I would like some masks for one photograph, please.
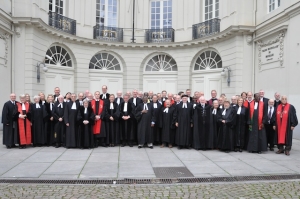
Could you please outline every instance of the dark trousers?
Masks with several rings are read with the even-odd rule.
[[[267,145],[268,143],[270,148],[274,148],[274,144],[275,130],[273,129],[273,125],[269,124],[265,124],[265,128],[267,137]]]
[[[283,150],[284,149],[284,150],[289,151],[291,150],[291,146],[285,145],[285,150],[284,147],[284,145],[282,144],[278,144],[278,148],[279,150]]]

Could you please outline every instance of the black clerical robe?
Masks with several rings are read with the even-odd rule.
[[[174,114],[175,110],[176,110],[174,106],[169,107],[171,108],[161,108],[159,117],[160,121],[159,123],[161,130],[161,139],[162,143],[174,144],[175,142],[175,129]]]
[[[69,148],[74,148],[78,146],[79,145],[78,141],[78,117],[79,105],[75,102],[74,102],[70,101],[72,102],[67,102],[64,111],[64,120],[65,124],[69,123],[69,126],[66,126],[66,147]],[[75,104],[73,109],[72,110],[73,103]]]
[[[218,133],[220,126],[218,122],[218,113],[220,109],[219,108],[215,109],[215,112],[213,107],[212,106],[208,112],[209,116],[209,132],[207,142],[207,147],[208,149],[212,149],[217,148],[218,144]]]
[[[235,109],[236,112],[234,126],[234,146],[237,148],[243,149],[244,148],[246,139],[245,138],[246,135],[245,132],[248,131],[247,127],[248,118],[248,114],[249,116],[248,110],[246,107],[242,106],[241,107],[237,106]],[[240,107],[240,111],[239,113],[239,109]]]
[[[120,142],[119,119],[120,113],[119,108],[117,103],[113,102],[112,105],[112,109],[110,108],[111,104],[110,102],[105,104],[105,121],[106,133],[107,137],[106,137],[108,144],[119,144]],[[115,120],[110,120],[110,118],[111,117]]]
[[[17,113],[15,102],[9,101],[7,101],[4,105],[2,110],[2,114],[3,132],[3,145],[5,145],[8,147],[12,147],[16,144],[18,144],[18,133],[17,126],[15,118],[15,114]]]
[[[91,107],[90,106],[86,109],[82,106],[79,107],[78,116],[78,122],[79,126],[78,133],[78,147],[83,148],[93,148],[94,144],[93,125],[94,125],[95,117],[95,116]],[[83,121],[87,121],[89,122],[88,124],[84,124]]]
[[[62,144],[65,145],[65,132],[66,126],[64,122],[64,109],[66,105],[66,104],[64,101],[61,105],[59,102],[55,102],[54,106],[52,110],[52,114],[54,119],[54,136],[53,134],[54,139],[53,140],[56,145],[59,146]],[[59,118],[62,118],[62,121],[59,121]]]
[[[132,129],[133,121],[137,121],[136,120],[134,116],[134,113],[132,104],[129,101],[127,104],[127,111],[125,108],[124,110],[125,102],[122,102],[120,105],[120,138],[123,144],[127,144],[127,142],[130,142],[134,141],[135,137],[134,133]],[[127,120],[124,120],[123,117],[124,116],[129,116],[131,117]]]
[[[47,117],[45,119],[45,130],[47,134],[47,144],[49,145],[53,145],[54,143],[54,127],[55,123],[54,120],[51,120],[49,119],[53,117],[52,111],[54,107],[54,103],[46,103],[48,102],[44,103],[45,108],[47,112]]]
[[[156,123],[154,124],[153,131],[153,139],[154,143],[158,143],[157,144],[161,143],[161,134],[160,121],[161,111],[163,107],[159,102],[155,103],[151,102],[150,104],[153,106],[154,114],[155,120],[156,118]],[[156,103],[156,107],[155,105]]]
[[[183,103],[181,102],[174,107],[176,108],[173,118],[174,116],[174,120],[175,124],[176,122],[178,123],[178,127],[176,129],[175,143],[179,146],[188,147],[192,144],[192,129],[191,125],[193,124],[193,106],[191,103],[187,103],[187,107],[185,108],[183,108]]]
[[[227,109],[221,110],[219,110],[218,115],[217,113],[218,122],[220,125],[218,136],[218,148],[221,150],[227,151],[231,151],[234,150],[233,131],[234,120],[235,114],[235,109],[231,107]],[[226,110],[226,112],[224,116],[223,114],[225,110]],[[222,120],[225,120],[225,123],[222,123]]]
[[[141,99],[137,97],[135,99],[136,102],[134,103],[134,98],[130,98],[129,101],[131,104],[133,108],[133,110],[132,110],[134,115],[135,115],[137,106],[140,104],[144,104],[143,103],[142,99]],[[138,138],[137,133],[138,133],[137,130],[138,123],[135,117],[133,118],[132,119],[132,126],[131,126],[134,136],[134,142],[137,142],[137,136]]]
[[[31,104],[30,112],[31,114],[32,132],[32,142],[34,146],[37,145],[43,145],[47,144],[47,132],[45,129],[45,121],[47,117],[47,112],[45,108],[46,107],[42,105],[36,104]],[[38,108],[37,109],[37,105],[40,107]]]
[[[253,108],[255,107],[255,101],[252,101],[249,105],[249,115],[248,119],[249,129],[249,138],[247,150],[251,152],[256,152],[267,151],[267,141],[265,129],[263,126],[263,119],[265,118],[264,114],[264,103],[261,101],[258,102],[257,109]]]
[[[193,122],[194,120],[193,133],[193,147],[196,149],[202,149],[213,148],[213,144],[208,142],[211,140],[210,137],[214,135],[210,135],[210,113],[211,106],[207,104],[203,105],[199,104],[194,107]]]
[[[146,143],[153,143],[153,127],[151,127],[151,123],[153,122],[154,123],[156,122],[154,114],[153,106],[149,103],[144,104],[143,102],[142,104],[140,104],[136,107],[135,116],[136,119],[138,123],[137,134],[138,139],[138,143],[139,145],[143,145]],[[147,106],[146,110],[148,110],[147,113],[141,113],[142,110],[144,110],[144,106],[145,104]]]

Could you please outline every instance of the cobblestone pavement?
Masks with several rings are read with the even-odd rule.
[[[0,198],[62,198],[144,198],[212,198],[292,198],[300,198],[300,181],[280,181],[278,182],[253,182],[249,183],[245,182],[239,183],[226,183],[204,184],[187,184],[165,185],[59,185],[37,184],[0,184]]]

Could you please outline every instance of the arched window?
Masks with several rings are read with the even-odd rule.
[[[157,55],[155,56],[149,60],[146,66],[145,71],[177,71],[177,64],[175,60],[171,57],[167,55]]]
[[[89,68],[90,69],[108,70],[121,70],[121,67],[119,62],[115,56],[111,54],[107,53],[99,53],[95,55],[94,55],[90,61]]]
[[[221,58],[216,52],[212,51],[206,51],[202,53],[201,53],[199,57],[197,59],[194,68],[194,70],[206,70],[213,69],[222,68],[222,62]]]
[[[71,58],[69,54],[65,49],[60,46],[52,46],[47,50],[46,55],[47,55],[52,58],[52,60],[45,58],[46,59],[45,63],[59,66],[63,66],[72,67],[72,62]]]

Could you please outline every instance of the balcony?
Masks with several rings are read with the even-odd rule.
[[[147,43],[161,43],[174,42],[174,34],[175,32],[173,28],[165,28],[161,29],[146,29],[145,32],[145,38]]]
[[[97,25],[93,27],[93,38],[95,39],[107,41],[118,42],[123,42],[123,28],[110,27],[104,26],[100,26],[98,23]]]
[[[73,35],[76,35],[76,20],[71,19],[61,15],[55,12],[49,12],[49,26],[51,26],[57,29]]]
[[[215,18],[198,24],[193,25],[193,39],[197,39],[209,36],[215,34],[219,33],[220,31],[220,22],[221,20],[217,18]]]

